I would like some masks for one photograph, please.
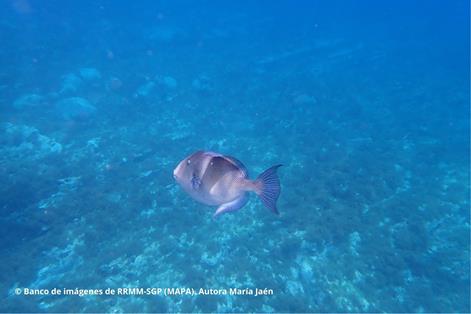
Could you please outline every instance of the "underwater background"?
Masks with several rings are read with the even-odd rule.
[[[470,312],[469,113],[469,1],[113,1],[3,0],[0,7],[0,312],[192,312]],[[272,215],[254,195],[242,210],[213,219],[214,208],[194,202],[174,181],[171,173],[180,160],[200,148],[234,156],[244,163],[253,179],[268,167],[280,163],[281,195],[277,205],[281,216]],[[273,295],[261,296],[207,295],[43,296],[16,295],[15,289],[101,289],[121,287],[181,287],[213,289],[246,288],[273,289]]]

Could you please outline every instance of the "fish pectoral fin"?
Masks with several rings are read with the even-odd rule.
[[[244,206],[247,202],[248,200],[247,193],[243,193],[245,194],[236,199],[230,202],[226,203],[223,204],[219,206],[213,215],[213,219],[220,215],[224,213],[230,212],[238,210]]]

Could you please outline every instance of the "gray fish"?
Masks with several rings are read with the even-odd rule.
[[[194,199],[201,203],[212,206],[218,206],[213,216],[216,217],[224,213],[238,210],[244,206],[248,200],[248,192],[255,192],[259,197],[264,205],[274,213],[279,214],[276,206],[276,202],[280,194],[280,183],[276,171],[282,165],[276,165],[268,169],[258,176],[256,180],[249,180],[247,170],[241,162],[232,157],[213,152],[205,151],[198,151],[184,159],[178,164],[173,173],[175,179],[180,186]]]

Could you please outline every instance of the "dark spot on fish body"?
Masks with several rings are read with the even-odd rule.
[[[196,190],[198,190],[201,184],[201,181],[198,176],[194,173],[193,173],[191,181],[193,189]]]

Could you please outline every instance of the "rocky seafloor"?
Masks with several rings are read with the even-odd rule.
[[[246,36],[252,29],[238,28],[205,33],[207,45],[183,62],[184,53],[166,54],[149,48],[137,65],[103,48],[105,63],[91,62],[74,67],[52,66],[45,83],[9,83],[6,66],[0,80],[5,91],[0,98],[0,198],[1,215],[0,312],[169,312],[463,312],[469,310],[469,124],[465,114],[469,98],[467,87],[458,75],[440,81],[441,69],[427,70],[430,76],[424,77],[390,65],[387,79],[380,75],[396,51],[387,44],[376,45],[337,38],[324,38],[287,47],[274,47],[272,53],[250,46],[239,61],[231,58],[231,47],[219,50],[217,55],[207,53],[229,36]],[[198,148],[234,155],[246,165],[252,178],[273,164],[283,163],[280,173],[282,192],[279,202],[280,217],[270,213],[254,195],[241,211],[212,219],[212,208],[194,202],[173,182],[172,171],[180,160]],[[25,288],[93,289],[147,287],[226,289],[232,288],[273,289],[273,295],[259,296],[208,295],[60,296],[17,296],[14,289]],[[141,35],[158,44],[177,45],[193,35],[180,28],[169,26],[143,31]],[[420,68],[415,58],[400,61]],[[34,75],[37,64],[21,70]]]

